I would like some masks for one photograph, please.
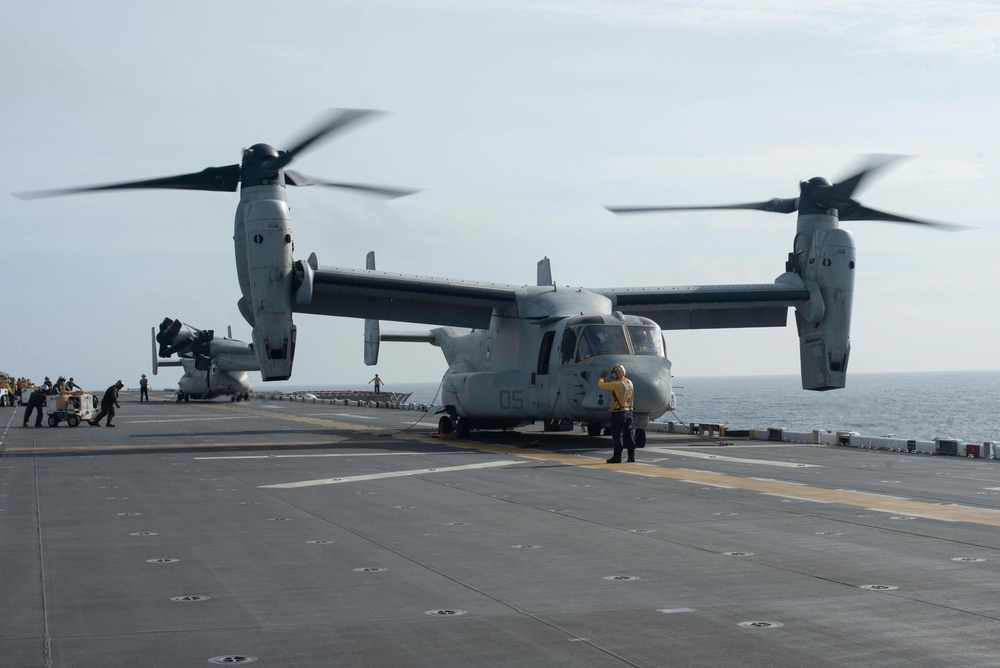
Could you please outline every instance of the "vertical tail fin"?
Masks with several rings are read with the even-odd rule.
[[[551,286],[554,284],[552,278],[550,260],[546,257],[545,257],[537,263],[537,277],[536,286]]]

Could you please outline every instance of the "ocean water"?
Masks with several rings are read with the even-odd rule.
[[[678,400],[677,410],[662,417],[661,421],[722,423],[733,429],[778,427],[796,431],[825,430],[853,430],[867,436],[894,435],[902,438],[928,440],[941,436],[973,442],[1000,441],[1000,371],[972,372],[849,373],[847,388],[828,392],[810,392],[801,390],[799,376],[675,377],[674,382]],[[413,392],[410,402],[434,404],[440,381],[422,383],[403,383],[387,389],[398,392]],[[301,389],[358,389],[350,386],[333,385]]]
[[[856,431],[867,436],[894,435],[902,438],[928,440],[938,437],[950,437],[971,442],[1000,441],[1000,371],[978,372],[849,373],[846,388],[827,392],[802,391],[799,376],[674,378],[675,391],[678,395],[678,407],[675,412],[681,422],[706,421],[722,423],[734,428],[756,428],[779,427],[799,431],[818,429]]]

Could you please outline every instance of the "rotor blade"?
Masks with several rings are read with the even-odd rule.
[[[303,186],[320,185],[353,190],[369,194],[381,196],[391,199],[411,195],[422,191],[414,189],[400,189],[381,186],[342,182],[335,182],[315,179],[290,170],[285,170],[285,177],[286,185]]]
[[[74,188],[13,193],[18,199],[27,200],[101,191],[135,189],[174,189],[236,192],[240,179],[240,166],[236,164],[223,167],[210,167],[200,172],[140,181]]]
[[[277,167],[281,168],[288,164],[300,153],[321,139],[362,118],[383,113],[374,110],[356,109],[344,109],[338,111],[313,131],[295,143],[293,147],[280,153]]]
[[[608,210],[619,215],[624,214],[656,212],[708,210],[741,210],[745,209],[779,213],[790,213],[798,208],[798,198],[784,199],[776,198],[765,202],[750,203],[727,205],[701,206],[677,206],[655,207],[604,207]]]
[[[859,171],[846,178],[841,180],[832,186],[837,198],[841,198],[844,200],[852,198],[853,194],[870,175],[907,156],[883,154],[876,154],[868,157],[867,161]]]
[[[156,336],[157,342],[166,345],[172,343],[181,330],[182,324],[179,320],[174,320],[166,317],[159,326],[159,332]]]
[[[845,221],[864,220],[916,224],[951,231],[957,231],[971,229],[970,227],[961,225],[916,219],[886,212],[859,205],[858,207],[845,212],[840,212],[839,219]]]
[[[184,352],[191,348],[195,343],[193,338],[189,337],[186,337],[179,342],[168,346],[160,345],[159,356],[163,358],[168,358],[175,354],[179,354]]]

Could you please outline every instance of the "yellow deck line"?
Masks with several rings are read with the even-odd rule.
[[[601,459],[578,455],[570,455],[471,441],[451,440],[440,443],[450,446],[584,467],[602,467],[614,471],[700,483],[712,486],[722,486],[792,499],[845,505],[865,509],[946,521],[958,521],[1000,527],[1000,511],[996,510],[954,505],[943,505],[906,499],[885,497],[885,495],[838,489],[828,489],[800,483],[788,483],[720,473],[687,469],[679,470],[639,463],[607,464]],[[419,439],[418,435],[403,435],[404,438]]]

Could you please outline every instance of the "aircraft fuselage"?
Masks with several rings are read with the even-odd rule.
[[[221,396],[246,397],[250,390],[250,377],[247,371],[220,370],[215,366],[209,371],[196,370],[194,360],[182,360],[185,372],[178,382],[178,398],[202,399],[206,400]]]
[[[609,393],[596,385],[601,374],[620,362],[635,387],[635,421],[639,428],[677,406],[671,380],[671,365],[666,356],[661,330],[653,321],[642,317],[612,312],[609,299],[583,289],[529,288],[513,307],[495,312],[489,329],[469,331],[443,327],[433,331],[436,345],[441,347],[450,366],[443,379],[442,403],[454,417],[469,419],[472,428],[515,427],[538,420],[582,422],[600,426],[610,421]],[[559,316],[541,315],[547,312],[567,313]]]

